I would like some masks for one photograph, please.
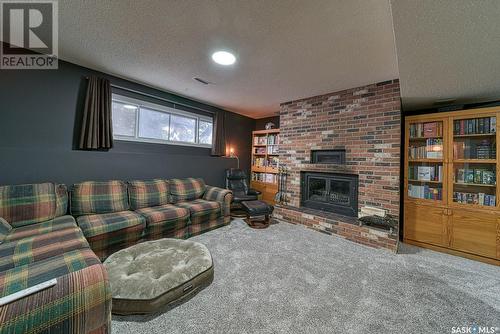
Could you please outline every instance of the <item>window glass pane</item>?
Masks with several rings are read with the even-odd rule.
[[[213,127],[212,122],[209,122],[200,120],[199,125],[199,143],[204,144],[212,144],[212,129]]]
[[[139,137],[157,139],[168,140],[169,126],[169,121],[170,115],[166,113],[153,110],[141,107],[140,111],[139,128]]]
[[[130,136],[135,137],[136,117],[137,107],[132,105],[113,101],[112,104],[113,130],[115,135],[126,136]]]
[[[195,143],[196,119],[175,115],[171,115],[171,126],[170,141],[177,141]]]

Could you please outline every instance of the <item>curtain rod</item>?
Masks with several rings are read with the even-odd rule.
[[[174,108],[176,104],[177,105],[178,105],[198,110],[203,112],[212,114],[216,114],[216,112],[207,110],[197,107],[182,103],[177,102],[164,98],[154,95],[146,93],[136,90],[121,86],[113,84],[109,85],[113,88],[117,88],[118,89],[123,90],[141,95],[153,98],[159,100],[174,104]],[[88,75],[87,77],[86,75],[85,79],[89,79]]]

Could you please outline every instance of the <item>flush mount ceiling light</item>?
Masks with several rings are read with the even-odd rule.
[[[218,64],[226,66],[234,64],[236,60],[236,58],[232,53],[225,51],[217,51],[212,54],[212,60]]]
[[[137,107],[133,105],[123,105],[124,108],[129,109],[137,109]]]

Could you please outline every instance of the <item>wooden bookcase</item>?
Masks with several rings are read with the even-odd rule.
[[[496,180],[500,165],[496,146],[500,141],[500,134],[495,123],[500,119],[500,107],[447,112],[406,117],[405,122],[404,214],[404,242],[489,263],[500,265],[500,190]]]
[[[252,155],[251,178],[251,188],[262,192],[262,200],[272,205],[275,204],[274,198],[278,190],[278,158],[279,136],[279,129],[272,129],[270,130],[260,130],[252,132]]]

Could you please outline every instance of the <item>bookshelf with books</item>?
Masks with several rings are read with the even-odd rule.
[[[496,184],[498,165],[497,148],[498,134],[496,130],[497,119],[500,115],[500,107],[487,108],[437,113],[405,117],[405,129],[404,222],[403,234],[405,242],[500,265],[500,219],[499,190]]]
[[[251,187],[262,192],[262,200],[274,205],[274,197],[278,190],[277,178],[279,163],[279,129],[272,129],[270,130],[265,130],[253,131],[252,136],[252,155],[251,178]]]
[[[443,201],[443,166],[444,140],[443,135],[445,122],[442,120],[431,120],[408,123],[408,145],[407,154],[408,158],[407,179],[407,197],[417,200]]]

